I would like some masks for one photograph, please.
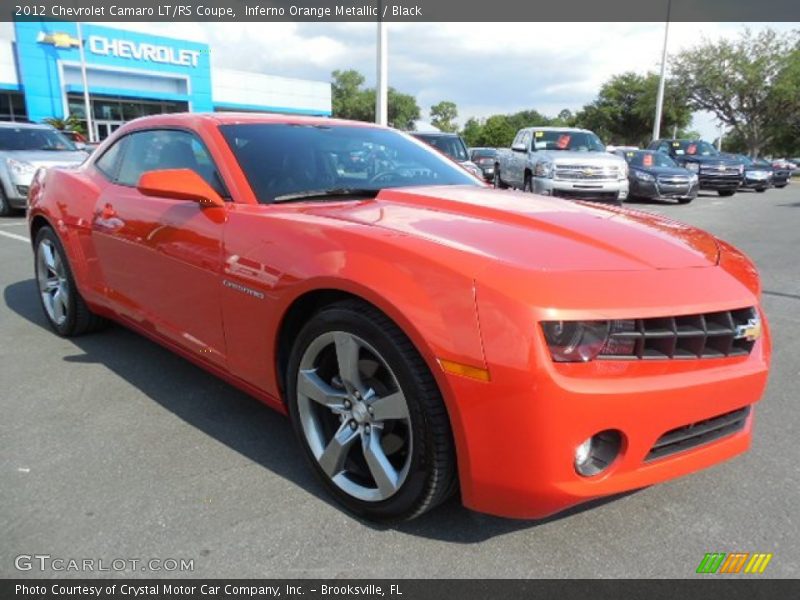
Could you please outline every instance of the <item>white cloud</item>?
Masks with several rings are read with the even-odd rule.
[[[467,118],[532,108],[553,116],[565,107],[574,111],[593,99],[602,83],[615,74],[631,70],[640,73],[659,70],[664,32],[664,23],[390,23],[389,28],[389,85],[416,96],[424,114],[432,104],[446,98],[457,103],[462,122]],[[370,86],[375,82],[375,23],[129,23],[118,25],[140,31],[207,42],[212,46],[212,60],[216,66],[328,81],[331,70],[355,68],[364,74]],[[714,23],[671,23],[668,49],[671,54],[707,39],[737,36],[743,28],[760,29],[768,24]],[[718,135],[712,116],[697,114],[693,126],[711,140]],[[790,30],[797,24],[777,23],[768,25],[779,30]]]

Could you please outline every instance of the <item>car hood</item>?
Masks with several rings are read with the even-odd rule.
[[[32,150],[30,151],[4,151],[0,152],[0,156],[30,163],[37,167],[43,167],[47,168],[55,166],[63,166],[82,163],[89,155],[83,151],[60,151]]]
[[[718,263],[719,249],[714,237],[690,226],[650,214],[596,204],[575,202],[523,193],[468,186],[440,186],[434,187],[384,189],[374,200],[336,205],[315,205],[307,211],[320,216],[366,225],[425,240],[475,255],[475,269],[501,261],[532,270],[557,271],[619,271],[713,267]]]
[[[679,155],[674,158],[688,162],[696,162],[702,164],[710,164],[732,166],[737,166],[743,164],[739,160],[728,157],[720,156],[685,155]]]
[[[540,150],[532,154],[532,158],[539,157],[545,157],[556,165],[573,164],[596,166],[621,163],[624,164],[624,159],[606,152],[584,152],[557,150]]]

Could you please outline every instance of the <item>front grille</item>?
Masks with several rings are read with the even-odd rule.
[[[658,184],[669,185],[675,185],[688,186],[689,184],[690,178],[685,176],[658,176]]]
[[[609,360],[639,360],[718,358],[749,355],[760,332],[760,321],[754,308],[744,308],[736,310],[674,317],[652,318],[621,321],[612,321],[609,340],[597,358]]]
[[[718,165],[709,165],[705,166],[701,166],[701,173],[708,175],[717,175],[728,176],[735,175],[737,176],[741,174],[738,167],[734,166]]]
[[[618,167],[614,166],[571,165],[556,165],[555,170],[555,178],[560,180],[579,181],[590,181],[617,180],[620,175],[620,171]]]
[[[709,443],[742,430],[750,413],[750,406],[722,415],[671,430],[660,437],[645,458],[646,463],[651,461]]]

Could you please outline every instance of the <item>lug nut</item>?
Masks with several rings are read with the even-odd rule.
[[[364,426],[364,430],[367,435],[371,434],[370,433],[370,429],[371,429],[369,424],[367,424]]]
[[[352,406],[350,401],[349,400],[345,400],[344,403],[344,408],[349,410],[351,407]]]
[[[350,426],[352,430],[356,430],[357,428],[357,424],[355,421],[351,421],[350,424]]]

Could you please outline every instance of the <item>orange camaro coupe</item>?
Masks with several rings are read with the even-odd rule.
[[[28,214],[39,294],[48,322],[60,336],[84,334],[112,319],[157,341],[289,416],[301,446],[324,487],[350,511],[371,519],[390,521],[413,518],[459,492],[466,507],[498,515],[536,519],[588,500],[646,486],[713,465],[745,451],[750,444],[754,407],[766,388],[770,351],[757,271],[742,253],[712,235],[672,220],[613,207],[490,189],[460,166],[404,133],[367,124],[326,119],[230,113],[161,115],[132,121],[118,130],[81,166],[40,171],[31,185]]]

